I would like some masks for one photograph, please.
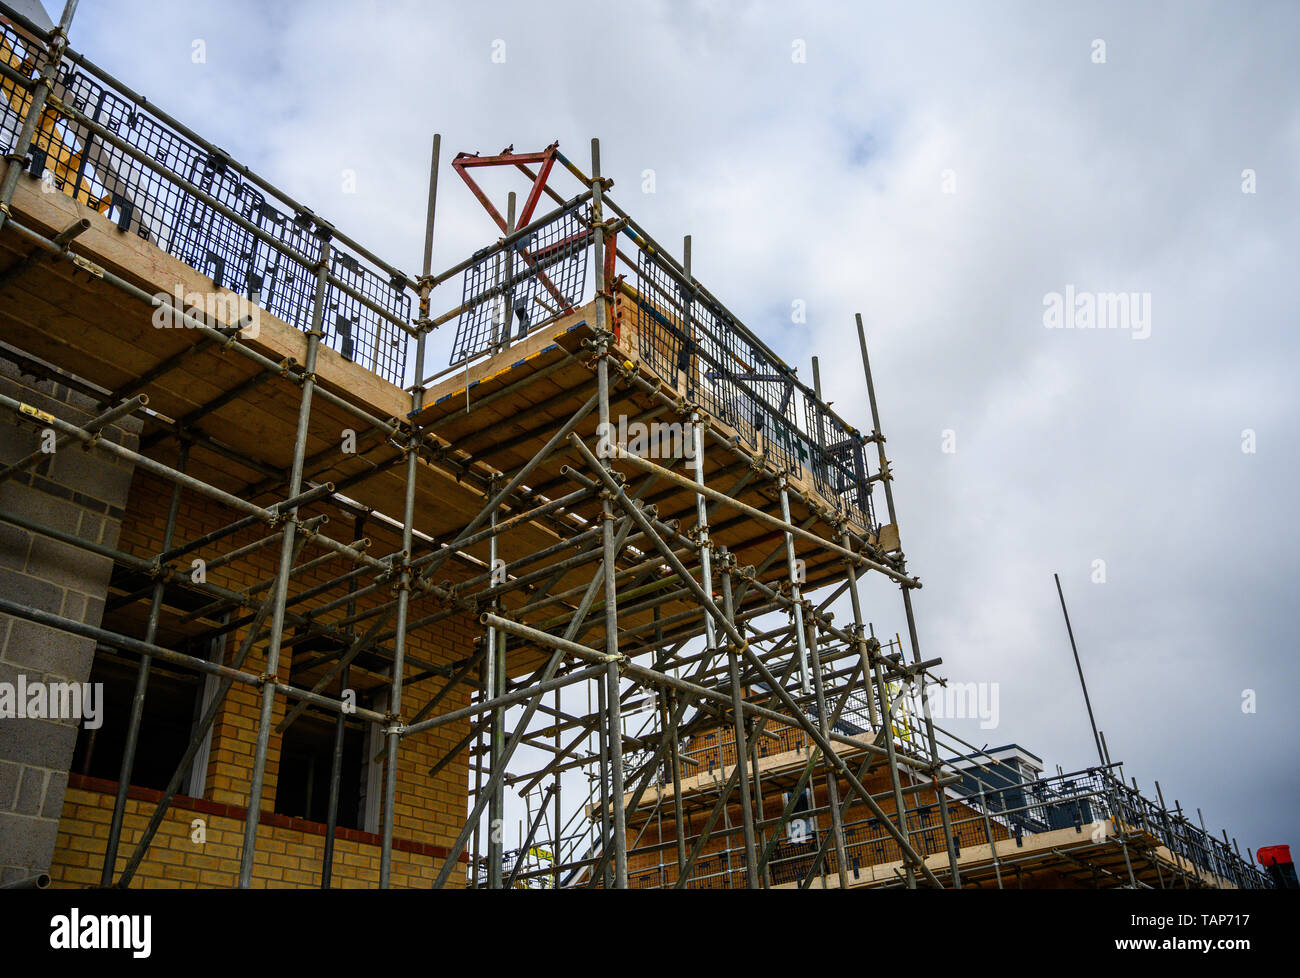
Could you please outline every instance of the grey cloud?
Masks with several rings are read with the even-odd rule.
[[[72,43],[408,272],[419,263],[429,134],[444,132],[444,151],[539,147],[555,139],[585,167],[588,138],[599,135],[615,195],[667,243],[694,234],[696,273],[807,376],[807,354],[821,354],[825,392],[843,413],[869,428],[851,315],[865,313],[909,562],[927,584],[918,597],[922,643],[954,679],[1002,682],[1000,729],[953,728],[973,740],[1017,741],[1067,769],[1090,762],[1091,741],[1050,574],[1062,572],[1098,715],[1114,752],[1146,786],[1152,779],[1251,846],[1296,840],[1295,602],[1297,535],[1291,489],[1298,474],[1294,279],[1300,122],[1294,61],[1300,13],[1290,4],[1015,5],[717,4],[578,5],[461,5],[231,2],[181,5],[125,1],[82,9]],[[1044,330],[1042,297],[1071,283],[1084,290],[1151,292],[1154,327],[1143,342],[1119,332]],[[444,179],[435,264],[446,266],[496,235],[472,197]],[[873,584],[867,605],[880,632],[903,630],[896,594]],[[808,302],[808,326],[788,322],[793,298]],[[1258,713],[1240,712],[1244,688],[1259,690]],[[807,41],[808,64],[791,64],[791,40]],[[1258,453],[1240,452],[1241,429],[1257,431]],[[1241,170],[1256,170],[1258,193],[1241,194]],[[1107,41],[1107,64],[1089,61],[1093,38]],[[656,170],[657,194],[639,193],[643,169]],[[357,171],[358,193],[340,193],[342,170]],[[1106,560],[1107,584],[1089,582],[1093,559]],[[193,38],[207,42],[207,64],[191,64]],[[942,430],[957,432],[957,454],[939,451]],[[488,60],[494,39],[507,41],[505,65]],[[945,169],[955,171],[957,193],[940,192]]]

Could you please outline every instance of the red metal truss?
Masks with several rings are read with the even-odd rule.
[[[503,232],[507,232],[507,222],[467,171],[471,168],[490,166],[514,166],[533,178],[533,184],[521,210],[516,217],[516,227],[526,226],[531,220],[535,209],[545,188],[557,154],[558,140],[540,152],[515,154],[512,145],[493,157],[461,152],[453,159],[452,166]],[[540,168],[534,177],[526,167],[527,164],[540,164]]]

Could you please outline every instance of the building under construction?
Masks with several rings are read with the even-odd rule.
[[[434,138],[422,268],[407,275],[67,46],[72,2],[54,26],[0,4],[0,138],[6,150],[0,216],[0,672],[19,707],[0,722],[0,883],[55,886],[556,887],[1256,887],[1270,885],[1234,845],[1127,782],[1117,762],[1050,778],[938,728],[927,706],[941,660],[918,648],[911,593],[921,586],[904,560],[862,324],[857,329],[872,415],[867,431],[840,416],[692,273],[689,240],[676,256],[612,199],[594,140],[590,159],[571,160],[554,144],[536,152],[442,157]],[[437,196],[446,177],[476,195],[500,233],[483,248],[439,273],[432,263]],[[868,574],[896,584],[902,635],[877,639],[859,592]],[[480,186],[486,168],[517,176],[521,192],[495,204]],[[455,331],[450,360],[432,364],[427,345],[434,330]],[[852,618],[836,622],[830,606],[847,598]]]

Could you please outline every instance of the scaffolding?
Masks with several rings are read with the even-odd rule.
[[[979,752],[944,763],[941,796],[921,780],[904,775],[904,823],[911,843],[943,880],[948,840],[956,850],[963,888],[1214,888],[1261,889],[1271,884],[1225,836],[1221,841],[1190,821],[1176,804],[1173,810],[1143,796],[1135,783],[1126,785],[1121,764],[1112,763],[1075,772],[1022,779],[994,756]],[[756,824],[761,834],[759,870],[767,886],[778,888],[896,888],[906,885],[906,863],[881,821],[860,807],[854,813],[851,798],[835,805],[829,778],[818,782],[815,749],[793,729],[760,760],[764,786],[771,799]],[[737,826],[727,818],[726,794],[735,762],[735,742],[727,740],[683,753],[701,773],[688,784],[670,784],[665,771],[656,794],[629,817],[635,866],[628,879],[634,888],[672,888],[684,874],[690,888],[729,889],[744,885],[745,863]],[[847,732],[862,731],[845,710],[834,718]],[[949,827],[942,825],[937,802],[942,796],[949,805]],[[838,829],[845,841],[842,853],[830,851]],[[895,731],[902,750],[914,728]],[[679,841],[676,825],[689,826]]]
[[[892,484],[860,315],[856,323],[873,428],[867,434],[851,425],[692,274],[689,237],[678,260],[610,197],[595,139],[588,173],[552,145],[537,153],[457,156],[451,165],[498,223],[499,239],[437,275],[432,264],[441,139],[434,136],[421,275],[401,272],[68,47],[73,1],[50,32],[4,6],[0,128],[8,160],[0,190],[6,285],[36,271],[95,300],[112,293],[188,329],[148,332],[130,369],[89,365],[37,336],[6,334],[7,355],[96,399],[102,413],[85,426],[34,413],[18,400],[0,396],[0,408],[167,481],[174,495],[161,550],[149,559],[87,541],[15,512],[0,519],[113,561],[143,619],[141,638],[0,599],[0,613],[90,638],[137,661],[135,696],[101,882],[129,886],[231,688],[251,687],[260,699],[238,884],[251,885],[270,739],[309,709],[338,717],[350,714],[382,731],[381,887],[390,886],[399,751],[441,727],[458,736],[431,774],[467,756],[466,815],[433,883],[492,887],[853,885],[865,863],[893,864],[886,885],[955,887],[1005,872],[1006,858],[967,865],[962,850],[1014,836],[1014,810],[996,789],[974,803],[940,748],[954,741],[931,719],[926,688],[941,681],[919,647],[911,593],[920,587],[899,546]],[[212,676],[217,684],[147,829],[117,873],[125,805],[153,661]],[[250,340],[248,306],[224,320],[148,290],[79,242],[98,220],[173,257],[306,337],[303,360],[272,357]],[[1085,773],[1126,858],[1158,846],[1234,885],[1257,885],[1253,868],[1206,834],[1192,835],[1104,768]],[[195,600],[194,620],[233,615],[218,631],[239,638],[229,662],[215,663],[159,639],[167,588],[182,588]],[[796,796],[813,777],[824,785],[829,826],[795,857],[777,853],[795,805],[767,818],[763,793]],[[283,405],[284,445],[213,437],[202,422],[245,403],[270,404]],[[193,554],[233,566],[266,547],[278,552],[277,573],[242,592],[189,578],[183,570]],[[216,357],[239,366],[228,388],[190,412],[167,413],[179,369]],[[859,583],[874,574],[898,586],[907,635],[881,644],[864,612]],[[479,623],[474,647],[450,662],[425,661],[408,650],[410,636],[433,633],[457,615]],[[86,210],[73,224],[52,228],[17,206],[15,193],[37,180]],[[208,498],[238,516],[221,529],[180,541],[178,500]],[[529,178],[527,198],[499,213],[472,177],[493,165]],[[325,349],[387,382],[401,399],[326,383]],[[628,868],[652,824],[682,824],[703,804],[703,830],[655,847],[655,866]],[[688,745],[712,733],[733,752],[709,792],[684,792],[705,763]],[[386,674],[382,708],[350,705],[342,693],[357,671]],[[769,741],[794,733],[804,754],[792,772],[767,766]],[[139,451],[96,437],[102,427],[129,416],[145,427]],[[435,329],[456,322],[448,366],[430,370],[426,348]],[[336,746],[322,885],[329,886],[340,768]],[[522,800],[516,846],[506,843],[507,789]],[[292,663],[318,639],[329,643],[294,683]],[[358,450],[342,456],[328,434],[354,427]],[[407,706],[411,691],[435,679],[442,687],[416,710]],[[308,585],[305,570],[341,566],[326,585]],[[837,625],[829,606],[847,595],[852,619]],[[261,536],[225,552],[213,549],[256,527]],[[340,515],[353,522],[352,537],[325,532]],[[579,189],[566,198],[551,182],[567,174]],[[1168,880],[1205,885],[1190,868]],[[432,308],[448,292],[460,300],[440,314]],[[872,836],[847,816],[864,811]],[[276,700],[293,704],[277,725]],[[38,461],[9,465],[5,479]]]

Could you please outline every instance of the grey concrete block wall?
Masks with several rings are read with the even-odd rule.
[[[26,878],[49,869],[79,725],[76,720],[0,719],[0,883]],[[74,440],[46,459],[0,484],[0,515],[11,514],[111,547],[116,545],[132,476],[132,465],[100,450],[86,451]],[[11,601],[95,626],[101,625],[112,561],[0,520],[0,595]],[[17,684],[20,674],[29,682],[85,682],[89,678],[95,647],[94,640],[0,614],[0,682]],[[67,421],[83,425],[98,413],[94,400],[56,381],[27,374],[0,351],[0,393]],[[22,459],[41,445],[41,428],[6,411],[0,413],[0,466]],[[138,444],[138,422],[130,419],[105,430],[104,438],[134,449]]]

